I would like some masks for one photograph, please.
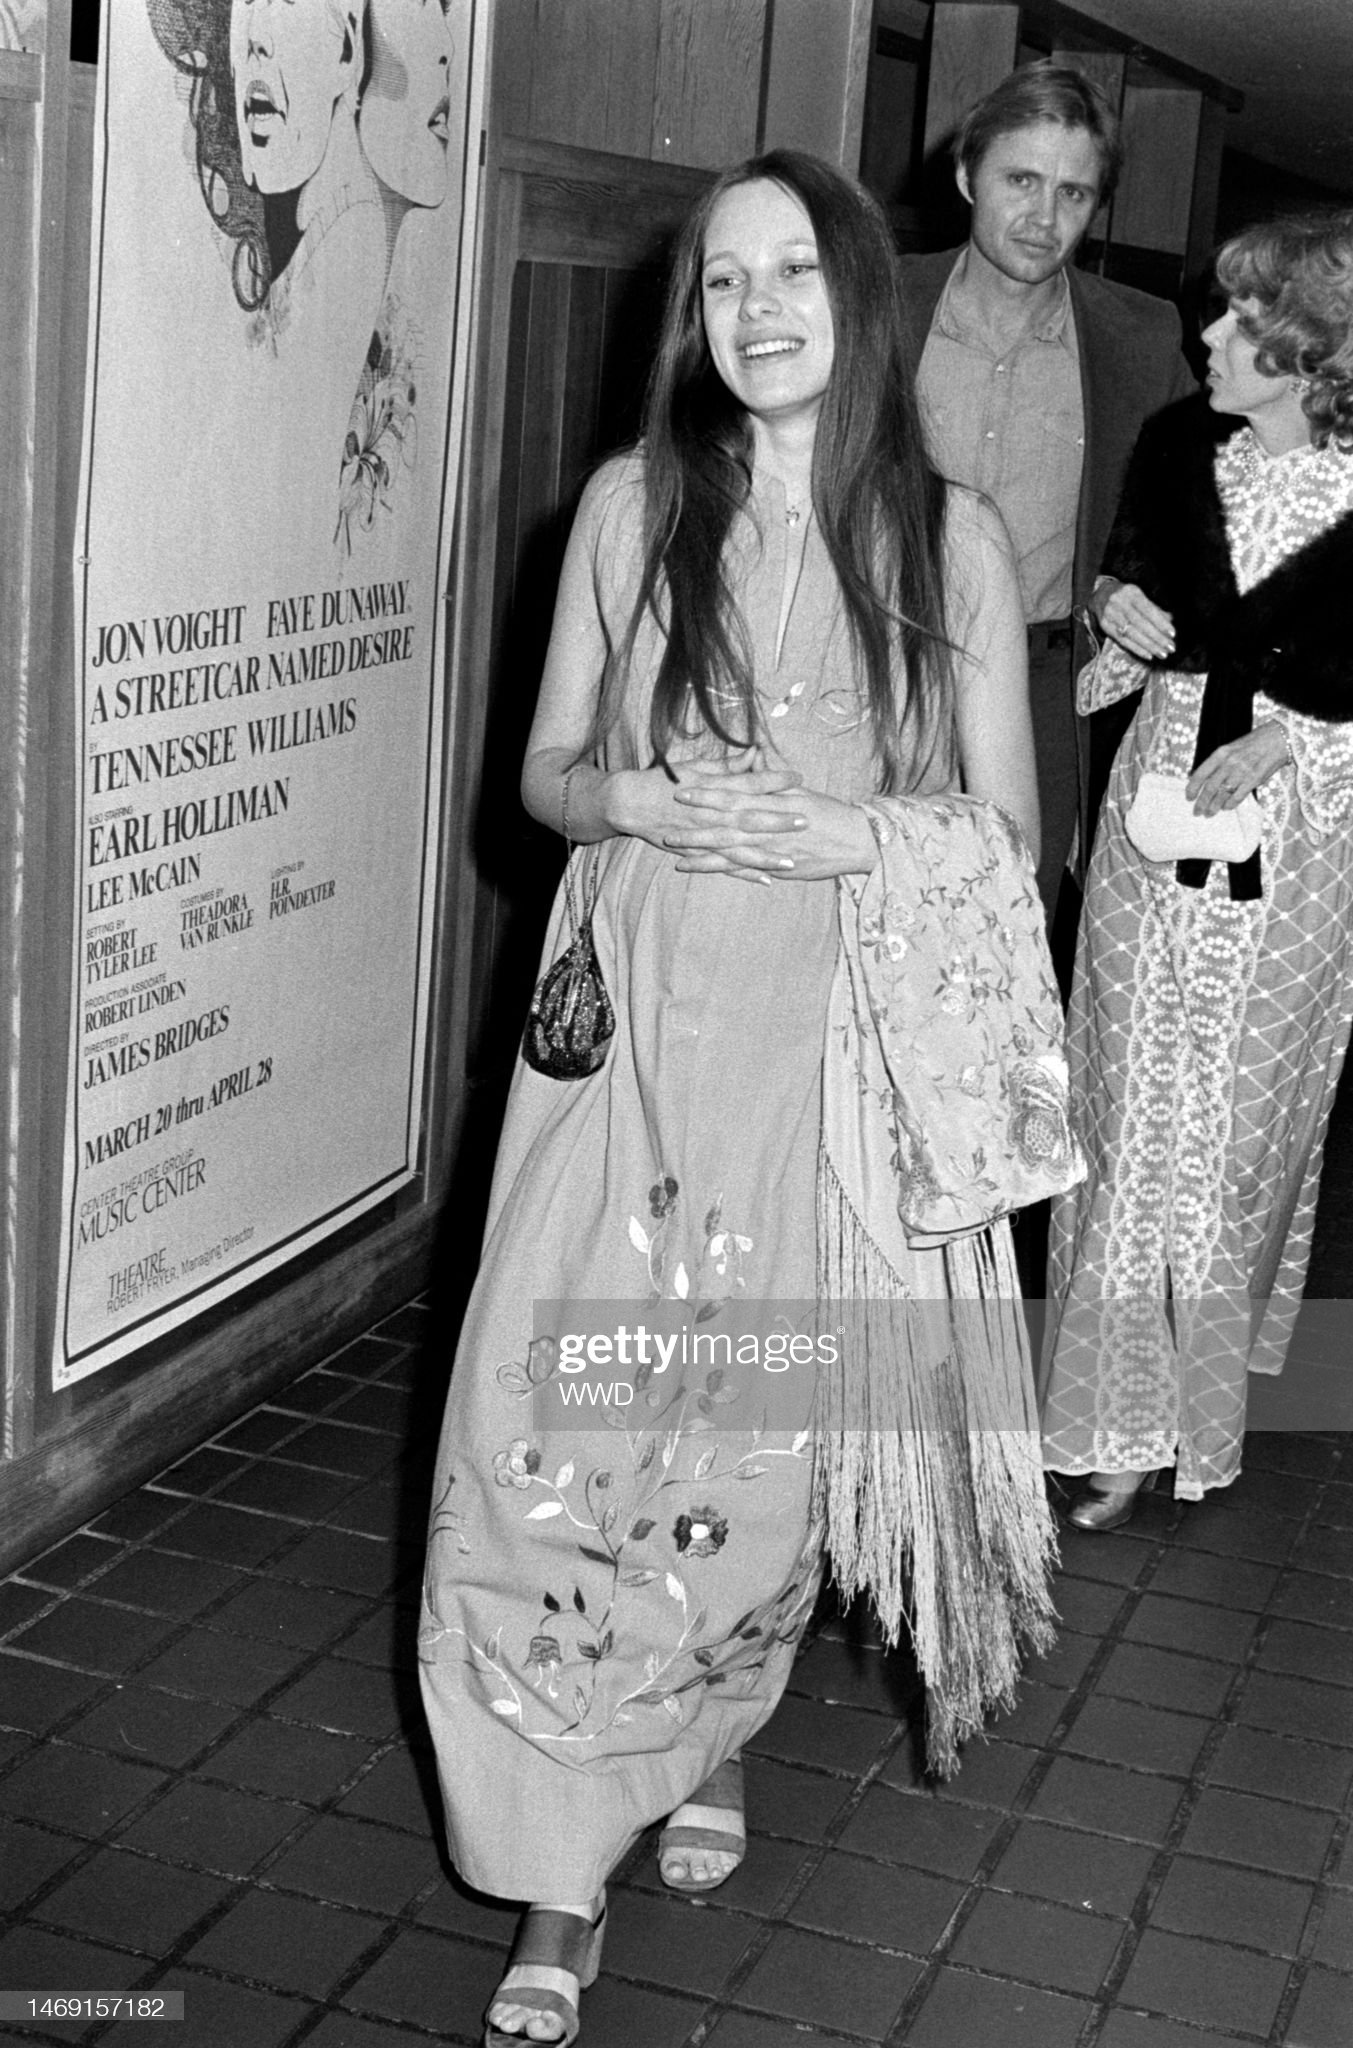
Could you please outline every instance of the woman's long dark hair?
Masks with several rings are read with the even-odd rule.
[[[905,315],[895,251],[883,211],[854,181],[809,154],[778,149],[732,168],[719,178],[687,221],[676,245],[661,338],[647,397],[644,429],[646,524],[643,570],[635,608],[601,697],[599,735],[612,723],[642,618],[650,612],[666,636],[651,705],[650,736],[657,761],[697,722],[729,746],[747,746],[760,725],[745,634],[726,576],[726,538],[751,486],[752,432],[745,414],[712,363],[702,323],[702,272],[707,223],[722,194],[749,181],[772,180],[801,202],[811,221],[834,326],[834,363],[818,421],[813,462],[813,506],[839,581],[849,631],[863,672],[883,793],[918,786],[928,763],[949,758],[953,731],[953,679],[944,618],[942,558],[945,488],[927,458],[903,339]]]

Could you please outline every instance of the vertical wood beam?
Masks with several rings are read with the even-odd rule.
[[[1052,61],[1079,71],[1103,92],[1113,110],[1121,119],[1125,84],[1126,58],[1122,52],[1084,49],[1053,48]],[[1105,205],[1098,209],[1088,231],[1088,239],[1097,242],[1107,241],[1110,233],[1111,206]]]
[[[716,170],[756,150],[764,43],[767,30],[767,0],[723,0],[715,7],[706,0],[662,0],[656,87],[652,98],[651,159]]]
[[[859,169],[869,62],[872,50],[877,0],[775,0],[769,16],[765,99],[758,147],[768,149],[784,146],[808,150],[854,174]]]
[[[1015,67],[1019,42],[1020,8],[1011,4],[959,4],[959,0],[937,0],[932,19],[928,90],[925,117],[924,153],[927,159],[946,149],[962,117]]]
[[[1113,237],[1115,244],[1142,248],[1183,257],[1188,244],[1201,120],[1202,94],[1185,88],[1128,85],[1125,93],[1123,123],[1126,160],[1114,206]]]
[[[496,134],[530,136],[639,157],[648,156],[662,0],[508,0],[497,0],[495,12],[491,127]]]
[[[1202,102],[1185,259],[1185,275],[1188,280],[1200,276],[1208,266],[1216,241],[1216,225],[1223,152],[1227,128],[1227,112],[1221,101],[1208,97]]]

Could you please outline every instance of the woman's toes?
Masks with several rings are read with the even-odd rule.
[[[732,1873],[741,1858],[734,1852],[692,1849],[666,1851],[661,1860],[661,1872],[668,1885],[704,1885],[724,1882]]]

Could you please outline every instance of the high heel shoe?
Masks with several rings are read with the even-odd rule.
[[[1085,1493],[1068,1511],[1067,1520],[1079,1529],[1103,1533],[1122,1527],[1132,1519],[1143,1494],[1155,1487],[1159,1474],[1153,1471],[1112,1475],[1093,1475]],[[1110,1476],[1119,1483],[1104,1486],[1094,1485],[1094,1479]]]
[[[579,1994],[594,1982],[599,1971],[607,1908],[604,1892],[594,1919],[544,1906],[530,1906],[523,1916],[504,1976],[489,2007],[513,2003],[530,2015],[548,2015],[561,2021],[561,2030],[544,2038],[539,2048],[570,2048],[580,2032]],[[522,2031],[500,2027],[487,2018],[483,2048],[518,2048],[539,2038]],[[576,1982],[576,1992],[570,1998],[565,1982],[570,1977]]]

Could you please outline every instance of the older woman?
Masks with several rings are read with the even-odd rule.
[[[948,493],[926,463],[901,349],[896,267],[883,215],[855,184],[814,159],[782,150],[723,175],[682,232],[641,448],[606,464],[585,492],[569,545],[523,785],[529,810],[582,846],[570,873],[595,879],[595,940],[617,1021],[596,1072],[568,1082],[519,1066],[500,1150],[483,1261],[452,1377],[425,1578],[421,1673],[457,1866],[476,1887],[532,1903],[490,2018],[489,2041],[574,2039],[580,1990],[596,1972],[605,1878],[645,1826],[666,1815],[660,1870],[673,1887],[702,1891],[728,1877],[745,1849],[735,1757],[776,1706],[821,1571],[810,1432],[766,1411],[770,1376],[683,1370],[619,1347],[686,1311],[693,1345],[729,1328],[749,1302],[779,1319],[818,1294],[824,1255],[846,1244],[921,1298],[947,1292],[945,1253],[891,1246],[898,1230],[897,1138],[879,1131],[874,1202],[850,1207],[836,1182],[830,1245],[818,1225],[826,1063],[850,1035],[849,1016],[829,1020],[846,932],[870,915],[873,952],[905,964],[916,894],[885,900],[878,877],[895,850],[879,801],[957,843],[985,805],[945,794],[958,786],[1004,805],[1036,839],[1037,813],[1019,600],[1000,523],[970,494]],[[1046,1514],[1029,1405],[1028,1466],[1007,1467],[958,1603],[977,1636],[963,1733],[991,1696],[988,1651],[1043,1615]],[[532,1326],[532,1303],[590,1305],[613,1370],[584,1390],[576,1330]],[[1019,882],[994,923],[1042,925],[1024,845]],[[877,1502],[892,1567],[915,1498]],[[970,1003],[956,981],[941,1035],[952,1044]],[[836,1090],[848,1118],[867,1096],[852,1070]],[[999,817],[989,826],[996,864],[1018,835]],[[1013,1436],[1009,1404],[990,1434],[1003,1457]],[[568,1403],[583,1390],[602,1402],[579,1417]],[[992,1255],[1011,1274],[1003,1222]],[[966,866],[967,895],[995,904]]]
[[[1327,1117],[1347,1044],[1353,1003],[1353,212],[1282,220],[1244,232],[1222,248],[1216,270],[1229,307],[1207,330],[1209,395],[1160,416],[1140,442],[1095,606],[1108,640],[1088,680],[1087,710],[1146,685],[1115,765],[1091,867],[1072,1004],[1072,1070],[1091,1177],[1055,1208],[1049,1281],[1053,1310],[1044,1406],[1045,1462],[1054,1471],[1091,1476],[1071,1519],[1086,1529],[1112,1529],[1130,1516],[1145,1475],[1174,1463],[1176,1496],[1195,1500],[1239,1473],[1248,1371],[1279,1372],[1304,1284]]]

